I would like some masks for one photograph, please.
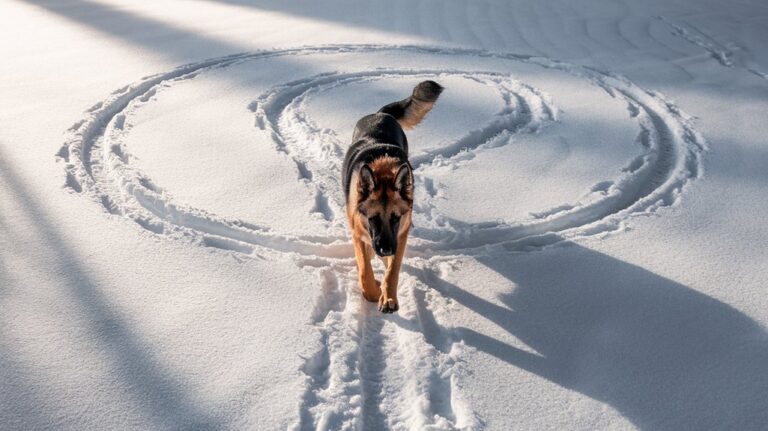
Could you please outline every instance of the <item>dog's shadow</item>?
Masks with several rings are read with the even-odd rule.
[[[499,296],[499,305],[471,293],[471,286],[463,288],[439,279],[431,279],[415,268],[407,267],[406,271],[418,276],[443,295],[493,322],[535,350],[539,355],[532,354],[469,328],[456,328],[456,335],[470,346],[560,385],[610,405],[641,429],[665,430],[766,429],[768,422],[768,332],[754,321],[729,305],[639,267],[574,244],[542,252],[479,257],[479,262],[517,285],[512,291]]]

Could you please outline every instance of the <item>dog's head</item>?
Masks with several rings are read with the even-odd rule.
[[[391,157],[385,156],[361,167],[358,174],[357,191],[357,210],[360,214],[362,223],[366,226],[371,240],[371,244],[376,254],[383,257],[395,254],[398,244],[398,235],[401,231],[410,228],[410,218],[413,202],[413,178],[409,163],[402,163]]]

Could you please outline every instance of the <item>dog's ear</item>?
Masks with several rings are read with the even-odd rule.
[[[397,190],[403,193],[406,193],[410,191],[412,183],[412,178],[411,169],[408,163],[401,164],[395,177],[395,186]]]
[[[359,172],[358,179],[358,189],[363,199],[369,195],[373,190],[375,186],[374,175],[372,170],[368,165],[364,164],[361,168]]]

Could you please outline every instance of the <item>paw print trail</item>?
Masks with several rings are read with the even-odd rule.
[[[305,375],[305,391],[299,402],[299,422],[293,425],[295,430],[313,429],[432,430],[477,429],[481,423],[469,406],[463,401],[455,383],[461,372],[461,360],[453,347],[452,333],[445,322],[439,321],[431,310],[448,307],[447,300],[424,284],[419,278],[404,274],[401,290],[402,305],[398,314],[383,316],[374,305],[362,299],[355,277],[354,266],[329,263],[330,268],[314,268],[323,284],[316,301],[312,321],[319,333],[317,350],[306,359],[302,371]]]

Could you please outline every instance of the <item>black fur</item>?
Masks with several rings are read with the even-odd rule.
[[[401,127],[395,118],[388,114],[377,113],[368,115],[358,121],[353,136],[353,143],[349,148],[346,154],[343,166],[343,186],[346,198],[349,198],[351,180],[354,172],[359,171],[362,165],[371,163],[376,159],[385,155],[396,158],[402,163],[407,163],[408,157],[408,148],[407,139]]]

